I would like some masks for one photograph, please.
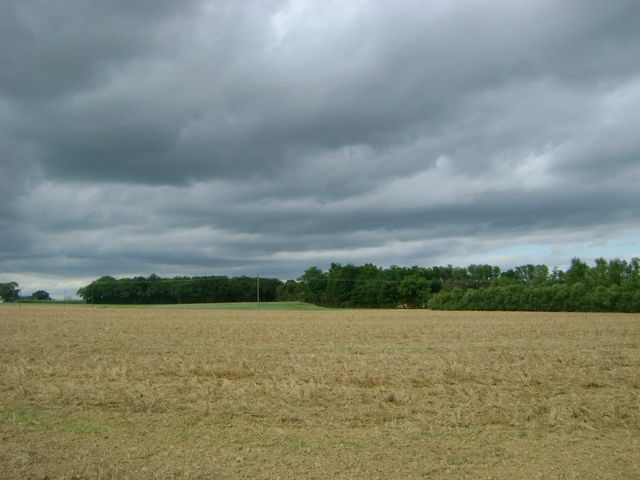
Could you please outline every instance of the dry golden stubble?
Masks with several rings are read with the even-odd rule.
[[[621,315],[399,311],[256,312],[248,311],[16,307],[0,307],[0,470],[9,478],[386,478],[632,478],[640,469],[638,437],[640,432],[640,315]]]

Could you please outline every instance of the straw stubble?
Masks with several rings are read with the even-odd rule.
[[[640,467],[640,315],[449,312],[382,310],[308,312],[8,307],[0,308],[0,436],[0,470],[6,478],[634,478]]]

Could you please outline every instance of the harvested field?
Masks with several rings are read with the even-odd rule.
[[[640,477],[640,315],[443,312],[421,311],[248,311],[1,306],[0,321],[0,478],[73,478],[465,478],[616,479]]]

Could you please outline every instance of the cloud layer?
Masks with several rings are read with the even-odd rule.
[[[493,260],[506,266],[534,261],[565,264],[573,254],[640,256],[640,136],[636,133],[640,118],[640,8],[636,2],[456,2],[322,2],[300,1],[89,2],[65,0],[54,5],[40,0],[0,3],[0,202],[0,280],[20,277],[29,286],[72,285],[102,274],[149,274],[246,273],[295,277],[308,265],[340,261],[410,264]]]

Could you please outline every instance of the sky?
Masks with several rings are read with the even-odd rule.
[[[404,266],[487,263],[507,268],[532,262],[564,267],[576,255],[591,263],[596,257],[640,257],[640,4],[635,0],[539,0],[528,2],[485,0],[314,1],[24,0],[0,0],[0,281],[18,281],[24,295],[41,288],[60,298],[101,275],[256,275],[297,279],[309,265],[327,268],[331,262]]]

